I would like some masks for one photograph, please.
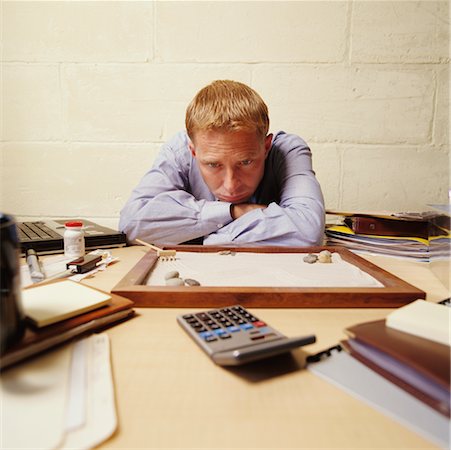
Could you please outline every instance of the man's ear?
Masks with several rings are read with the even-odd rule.
[[[268,134],[265,139],[265,156],[266,158],[268,154],[272,144],[273,134]]]
[[[194,145],[190,139],[188,142],[188,144],[189,148],[194,158],[195,156],[196,158],[196,154]]]

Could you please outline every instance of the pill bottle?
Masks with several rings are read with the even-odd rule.
[[[65,222],[64,243],[64,253],[65,257],[70,258],[77,258],[85,255],[85,246],[84,233],[82,228],[84,223],[77,221]]]

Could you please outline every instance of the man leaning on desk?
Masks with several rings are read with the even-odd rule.
[[[324,226],[324,202],[320,186],[312,169],[310,149],[301,137],[283,132],[268,135],[269,125],[268,108],[257,92],[242,83],[226,80],[217,80],[200,90],[188,106],[186,113],[186,131],[179,132],[163,146],[153,166],[144,176],[121,211],[119,229],[126,233],[129,240],[140,239],[158,245],[172,245],[196,240],[208,245],[245,246],[305,246],[321,244]]]

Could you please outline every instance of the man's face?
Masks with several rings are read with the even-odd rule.
[[[197,158],[198,165],[203,178],[210,190],[218,200],[234,203],[245,203],[253,195],[263,176],[266,158],[271,147],[272,135],[262,138],[254,131],[245,131],[229,132],[213,130],[196,132],[189,146],[193,156]]]

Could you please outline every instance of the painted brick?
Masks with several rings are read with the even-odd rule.
[[[333,66],[294,66],[284,67],[272,65],[254,68],[253,85],[267,102],[272,119],[273,127],[299,133],[306,139],[323,142],[390,143],[426,143],[431,141],[431,125],[433,117],[434,75],[431,70],[372,66],[351,67]]]
[[[3,117],[3,140],[49,140],[60,139],[62,135],[61,105],[59,91],[59,79],[58,66],[54,65],[2,64],[2,79],[1,89]]]
[[[354,2],[352,20],[352,47],[351,60],[357,62],[394,62],[398,63],[427,62],[439,62],[448,58],[449,29],[448,14],[449,2],[441,1],[391,1],[379,2]]]
[[[433,126],[434,140],[434,144],[443,146],[445,150],[449,152],[450,132],[450,74],[449,65],[437,69],[437,86],[436,105],[435,118]]]
[[[8,61],[28,61],[51,62],[63,61],[96,62],[113,61],[118,62],[145,61],[151,58],[152,42],[153,10],[152,2],[28,2],[8,2],[2,2],[3,14],[3,60]]]
[[[189,2],[158,2],[156,6],[157,30],[157,57],[163,61],[216,62],[256,62],[269,61],[292,62],[323,62],[343,60],[346,43],[345,37],[348,4],[345,2]]]
[[[381,147],[349,147],[344,151],[342,179],[343,209],[392,210],[424,210],[427,203],[448,203],[448,181],[449,161],[447,155],[437,149],[413,147],[405,148]]]
[[[145,141],[158,141],[166,139],[179,130],[184,128],[185,112],[188,103],[199,89],[215,79],[228,77],[250,83],[250,69],[237,66],[217,66],[207,67],[192,65],[138,65],[66,65],[62,73],[62,81],[64,100],[64,107],[68,138],[75,140],[105,141],[109,142],[120,141],[134,142]]]
[[[334,144],[312,144],[310,146],[312,153],[312,159],[313,167],[322,190],[325,202],[326,208],[338,208],[341,198],[341,191],[340,187],[341,175],[341,160],[342,160],[340,148]]]
[[[117,217],[131,192],[145,172],[152,164],[160,146],[156,144],[105,144],[33,143],[3,143],[2,189],[3,193],[2,209],[18,216],[46,216]]]

